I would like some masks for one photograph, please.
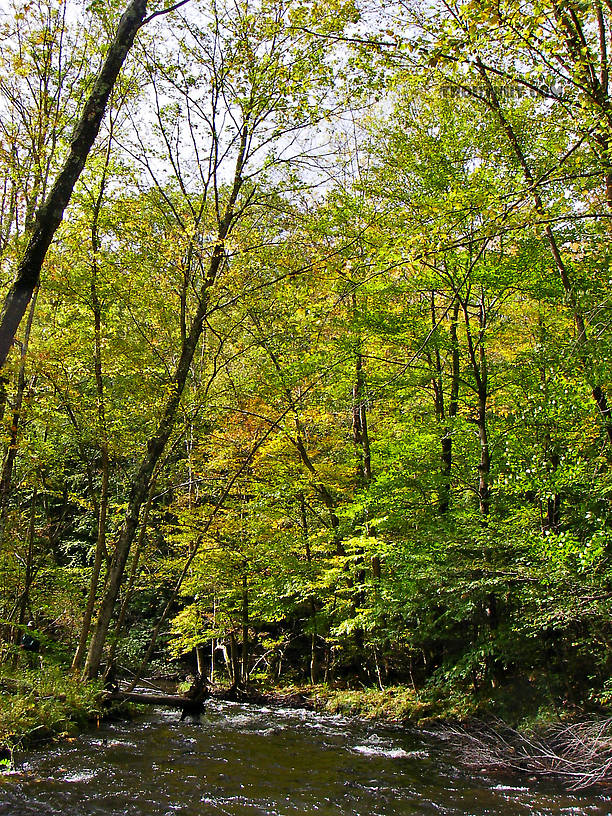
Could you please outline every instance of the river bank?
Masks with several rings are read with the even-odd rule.
[[[270,705],[297,706],[328,714],[333,714],[392,722],[406,723],[420,727],[448,723],[460,723],[475,719],[500,719],[514,727],[523,728],[538,727],[552,721],[580,716],[585,711],[575,706],[557,705],[552,701],[521,697],[509,692],[496,698],[457,693],[451,694],[446,690],[433,688],[419,691],[410,686],[398,684],[382,688],[337,684],[309,684],[274,686],[266,684],[252,685],[246,690],[233,690],[224,698]],[[597,710],[603,717],[608,713],[600,706]],[[222,696],[228,692],[218,690],[214,696]]]
[[[94,722],[108,716],[110,711],[126,717],[135,705],[114,703],[111,710],[100,682],[84,683],[54,666],[45,666],[44,671],[20,669],[11,673],[6,672],[0,679],[0,759],[8,756],[15,747],[28,747],[47,740],[69,738]],[[432,717],[432,705],[418,700],[413,691],[401,686],[391,687],[382,691],[375,689],[350,690],[324,686],[263,686],[252,685],[246,690],[217,687],[211,695],[219,699],[288,708],[302,708],[326,714],[335,714],[391,722],[409,722],[419,725]],[[165,685],[164,691],[176,693],[177,687],[171,683]]]
[[[21,669],[10,672],[6,671],[0,679],[0,762],[6,766],[10,764],[13,751],[53,740],[70,738],[108,714],[108,709],[104,704],[101,683],[83,683],[54,665],[45,665],[43,669]]]
[[[562,816],[609,816],[610,798],[601,790],[573,794],[555,783],[513,779],[462,770],[446,747],[429,731],[371,720],[320,714],[297,708],[264,706],[210,699],[201,723],[180,722],[175,710],[149,706],[138,719],[105,721],[71,739],[39,747],[19,755],[14,772],[0,779],[0,816],[56,816],[67,812],[74,816],[90,816],[95,813],[107,816],[165,816],[246,816],[296,816],[315,813],[319,816],[441,816]]]
[[[273,687],[254,685],[246,689],[216,687],[210,697],[221,700],[280,709],[303,709],[317,714],[340,716],[375,722],[406,725],[443,740],[456,757],[458,765],[494,775],[518,775],[559,780],[575,790],[595,786],[612,787],[612,718],[601,715],[596,718],[573,711],[560,712],[547,709],[524,711],[522,720],[504,721],[476,701],[441,700],[422,698],[412,688],[401,686],[378,689],[367,688],[353,689],[319,685]],[[83,683],[52,666],[42,671],[20,671],[17,675],[0,677],[0,764],[10,769],[14,750],[26,750],[40,743],[72,739],[95,723],[113,716],[129,719],[137,709],[133,703],[110,703],[100,683]]]

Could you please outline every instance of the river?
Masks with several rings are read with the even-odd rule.
[[[0,777],[0,816],[44,816],[63,813],[73,816],[288,816],[292,814],[330,816],[410,816],[436,814],[443,816],[587,816],[612,814],[612,796],[605,794],[572,794],[522,781],[473,778],[457,769],[436,736],[387,725],[340,717],[324,716],[301,710],[271,710],[265,707],[210,701],[200,724],[180,723],[176,710],[156,709],[134,722],[102,723],[96,731],[20,756],[15,771]]]

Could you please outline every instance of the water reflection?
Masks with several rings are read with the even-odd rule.
[[[27,755],[16,773],[3,777],[0,783],[0,816],[42,816],[64,812],[78,816],[213,816],[316,814],[323,816],[397,816],[438,814],[442,816],[569,816],[606,815],[612,813],[612,799],[605,795],[574,795],[529,787],[522,782],[468,778],[455,770],[439,741],[407,730],[335,717],[322,717],[306,711],[276,710],[253,706],[211,702],[200,725],[179,722],[176,711],[157,710],[140,722],[104,724],[94,733]]]

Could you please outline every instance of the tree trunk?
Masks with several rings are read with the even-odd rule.
[[[352,416],[353,440],[359,455],[358,475],[360,484],[364,486],[371,482],[371,457],[367,418],[367,405],[365,389],[365,373],[363,364],[362,341],[361,334],[357,334],[355,341],[356,346],[355,369],[355,381],[353,387],[353,399]],[[353,291],[352,300],[353,321],[357,315],[357,296]]]
[[[313,487],[329,513],[330,527],[334,532],[334,540],[337,554],[342,556],[346,555],[339,529],[340,525],[339,519],[335,511],[336,503],[330,490],[320,479],[316,468],[307,450],[306,443],[306,435],[292,395],[290,389],[284,386],[285,393],[289,406],[293,413],[296,430],[296,438],[292,441],[298,452],[302,464],[313,478]],[[261,336],[260,344],[269,356],[282,381],[283,373],[280,363],[276,355],[263,338],[264,334],[259,320],[254,313],[249,313]]]
[[[450,326],[451,352],[451,384],[447,415],[450,422],[457,416],[459,391],[459,349],[457,337],[457,330],[459,307],[459,301],[455,299]],[[442,482],[439,499],[439,510],[442,515],[449,511],[451,498],[451,484],[453,457],[452,450],[452,428],[448,423],[444,428],[441,444]]]
[[[301,424],[296,417],[297,436],[295,443],[297,449],[302,463],[313,477],[313,486],[327,510],[330,521],[330,527],[333,531],[336,550],[336,554],[342,556],[346,555],[340,532],[340,521],[335,511],[336,507],[336,503],[329,489],[319,478],[318,473],[306,449],[303,431]]]
[[[231,682],[234,687],[239,684],[240,671],[237,647],[235,636],[232,631],[229,636],[230,644],[230,664]]]
[[[97,227],[104,194],[107,167],[110,156],[110,139],[106,157],[106,165],[103,172],[99,193],[95,203],[92,220],[91,235],[92,262],[91,277],[91,295],[94,320],[94,371],[96,384],[98,433],[101,459],[101,485],[98,512],[97,539],[87,602],[83,618],[79,640],[71,666],[72,671],[76,671],[80,668],[85,652],[94,609],[103,557],[106,552],[106,529],[110,464],[105,410],[102,360],[101,305],[97,290],[98,271],[98,258],[100,243]]]
[[[201,645],[195,646],[197,672],[200,677],[205,677],[205,665],[203,649]]]
[[[41,269],[51,242],[60,224],[76,183],[81,173],[99,130],[110,95],[122,66],[146,14],[146,0],[132,0],[122,16],[102,66],[72,136],[68,155],[49,194],[36,213],[31,235],[18,268],[16,278],[6,296],[0,320],[0,369],[4,366],[20,323],[39,281]]]
[[[443,429],[440,442],[441,446],[441,471],[440,476],[441,482],[438,498],[438,509],[441,514],[445,514],[450,507],[452,462],[452,429],[448,423],[457,416],[459,387],[459,351],[457,339],[457,328],[459,308],[459,300],[455,298],[450,323],[451,355],[451,382],[447,408],[444,383],[444,374],[441,356],[436,345],[434,367],[435,375],[432,379],[436,416]],[[437,328],[438,322],[435,299],[435,292],[431,291],[431,308],[432,332]]]
[[[2,468],[2,475],[0,481],[0,546],[8,511],[8,504],[11,490],[13,469],[18,447],[18,435],[22,417],[23,397],[24,399],[26,381],[25,376],[27,355],[38,293],[37,288],[33,294],[21,351],[21,360],[18,374],[17,387],[13,409],[13,416],[8,445]]]
[[[310,609],[311,623],[312,628],[310,650],[310,679],[312,684],[316,684],[319,677],[319,662],[317,652],[317,611],[315,597],[311,595],[308,600]],[[306,512],[306,505],[303,492],[299,492],[300,510],[300,519],[305,548],[307,562],[309,566],[312,564],[312,556],[310,546],[308,524]]]
[[[26,613],[29,603],[29,597],[34,575],[34,548],[35,526],[36,507],[37,497],[37,489],[35,485],[33,492],[28,530],[28,547],[26,559],[24,583],[24,587],[20,603],[18,623],[21,627],[25,622]]]
[[[486,411],[486,393],[479,394],[479,402],[477,423],[478,429],[478,434],[481,450],[481,457],[478,469],[479,475],[479,507],[481,515],[485,517],[489,514],[490,504],[490,496],[489,483],[491,466],[488,435]]]
[[[362,485],[368,485],[371,480],[371,457],[367,418],[367,408],[365,394],[365,375],[363,367],[363,357],[361,353],[356,354],[356,377],[353,389],[353,437],[354,443],[360,454],[360,460],[358,469],[359,479]]]
[[[249,602],[246,566],[242,578],[242,654],[241,677],[242,682],[245,686],[248,682],[249,672]]]
[[[174,427],[177,413],[196,349],[202,333],[211,289],[216,280],[225,258],[224,243],[229,234],[233,221],[235,205],[243,182],[242,171],[247,148],[248,130],[245,124],[242,131],[233,183],[225,212],[219,223],[218,237],[211,256],[208,273],[200,289],[198,306],[171,382],[168,396],[154,437],[148,441],[147,450],[131,488],[125,520],[116,545],[108,572],[108,582],[102,599],[90,644],[84,671],[84,678],[92,679],[98,672],[110,622],[118,595],[129,553],[137,528],[140,510],[148,492],[153,472],[164,451]]]
[[[142,549],[144,543],[157,475],[155,474],[151,482],[148,498],[145,507],[134,554],[132,560],[128,582],[115,625],[114,634],[109,652],[108,661],[108,665],[112,665],[115,660],[116,650],[120,634],[124,624],[132,594],[135,582]]]
[[[467,299],[462,303],[470,363],[476,387],[477,405],[476,423],[481,454],[478,470],[479,475],[478,486],[479,507],[482,517],[488,516],[490,505],[490,492],[489,483],[491,464],[487,422],[488,374],[485,345],[486,308],[484,291],[481,291],[479,307],[479,333],[476,343],[472,334],[469,310]]]

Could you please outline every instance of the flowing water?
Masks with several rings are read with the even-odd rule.
[[[292,814],[331,816],[398,816],[439,814],[445,816],[518,816],[523,814],[577,816],[612,814],[612,797],[605,794],[570,794],[522,781],[473,778],[455,769],[441,742],[430,736],[395,727],[339,717],[323,716],[300,710],[272,710],[259,706],[215,702],[210,702],[200,724],[180,723],[177,711],[158,709],[136,722],[104,723],[94,732],[26,755],[14,772],[0,777],[0,816],[46,816],[50,814],[122,816],[288,816]]]

